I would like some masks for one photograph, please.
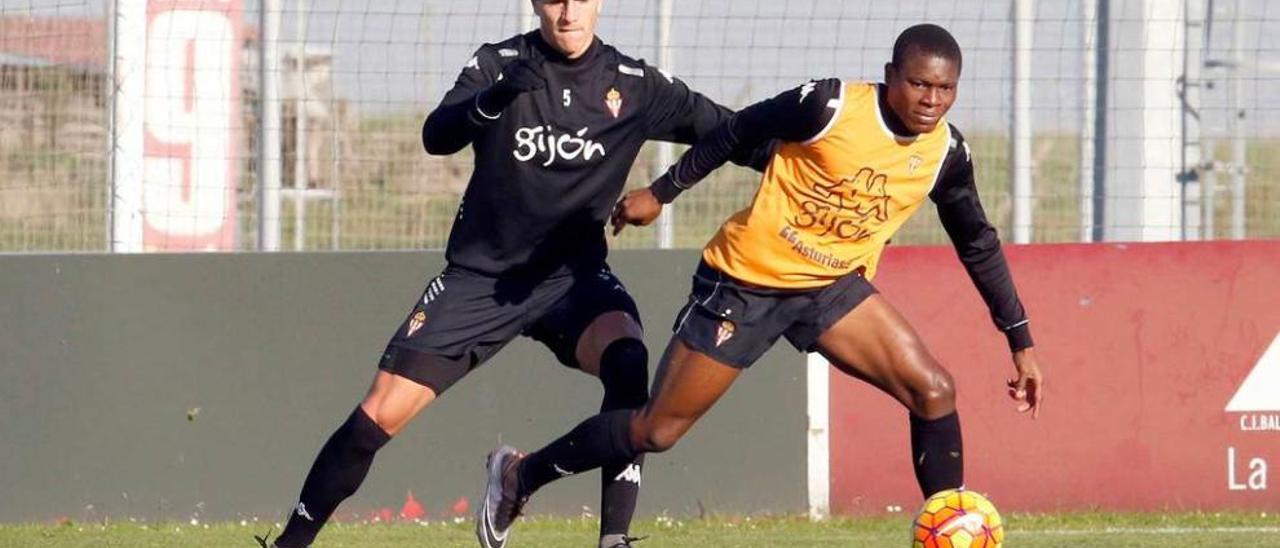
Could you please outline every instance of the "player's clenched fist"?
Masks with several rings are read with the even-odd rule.
[[[482,92],[477,100],[479,108],[485,113],[493,115],[499,114],[521,94],[546,88],[546,80],[540,63],[527,59],[520,59],[510,63],[504,67],[497,82]]]
[[[611,220],[614,235],[618,234],[627,225],[646,226],[652,223],[662,211],[663,205],[659,202],[650,189],[646,187],[632,191],[623,196],[615,206]]]

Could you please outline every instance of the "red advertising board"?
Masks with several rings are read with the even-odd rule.
[[[1280,509],[1280,486],[1273,470],[1280,459],[1280,242],[1006,246],[1020,294],[1030,313],[1038,357],[1046,376],[1047,395],[1039,421],[1017,413],[1005,393],[1005,381],[1014,374],[1004,338],[995,330],[979,297],[950,248],[890,248],[875,285],[913,323],[935,356],[954,374],[965,442],[966,483],[1005,510],[1124,509]],[[830,399],[831,505],[835,513],[858,514],[882,512],[891,505],[912,509],[921,499],[910,465],[907,413],[888,396],[832,370]]]
[[[241,126],[241,101],[240,76],[243,40],[241,0],[151,0],[148,5],[143,192],[144,231],[143,246],[146,251],[197,251],[234,249],[236,229],[236,186],[239,178]]]

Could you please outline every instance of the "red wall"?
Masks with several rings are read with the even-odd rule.
[[[966,482],[970,488],[987,493],[1003,510],[1110,509],[1280,509],[1280,430],[1243,430],[1242,420],[1280,420],[1280,386],[1273,386],[1264,408],[1253,412],[1225,412],[1226,405],[1280,331],[1280,242],[1006,246],[1021,298],[1028,309],[1048,392],[1039,421],[1017,413],[1003,386],[1014,373],[1004,338],[995,329],[980,299],[950,248],[890,248],[875,285],[912,322],[939,361],[955,375],[966,448]],[[906,412],[886,395],[831,370],[831,501],[835,513],[875,513],[895,504],[912,511],[920,500],[910,463]],[[1249,478],[1261,461],[1267,467],[1265,489],[1249,489]],[[1234,462],[1228,461],[1228,447],[1235,448]]]

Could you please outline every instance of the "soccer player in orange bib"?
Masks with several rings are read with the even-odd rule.
[[[961,260],[1009,344],[1016,377],[1006,383],[1019,411],[1039,415],[1045,383],[1035,356],[1026,314],[1017,296],[995,229],[988,223],[976,192],[969,147],[945,116],[955,100],[962,62],[960,47],[943,27],[919,24],[904,31],[896,41],[883,84],[816,80],[740,111],[683,155],[677,164],[647,188],[631,192],[618,203],[612,221],[615,233],[628,224],[648,225],[663,207],[738,152],[775,139],[779,141],[751,206],[730,217],[704,250],[687,305],[677,315],[672,339],[662,359],[650,401],[640,409],[600,413],[541,450],[525,456],[509,451],[494,455],[506,461],[489,480],[517,512],[534,490],[568,472],[578,473],[640,453],[667,451],[726,392],[738,375],[784,335],[798,350],[819,352],[844,373],[869,383],[898,400],[909,412],[914,472],[924,496],[963,485],[962,439],[951,375],[930,354],[910,325],[871,284],[880,255],[890,238],[927,199],[932,199]]]

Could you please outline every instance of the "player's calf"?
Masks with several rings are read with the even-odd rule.
[[[640,340],[628,337],[619,339],[611,343],[601,354],[599,377],[604,389],[601,412],[623,409],[638,409],[648,401],[648,351]]]
[[[392,438],[358,406],[344,424],[336,430],[320,451],[304,483],[302,492],[285,529],[275,542],[277,548],[308,547],[340,503],[355,493],[367,474],[377,451]]]
[[[598,414],[585,420],[568,433],[521,460],[518,472],[520,493],[523,497],[531,495],[544,485],[562,477],[581,473],[598,468],[608,463],[634,459],[639,452],[631,443],[629,434],[632,410],[617,410]]]
[[[602,353],[600,360],[599,376],[604,389],[604,395],[601,407],[601,412],[640,408],[648,401],[648,353],[642,341],[636,338],[624,337],[611,342]],[[641,485],[644,457],[641,453],[633,458],[605,463],[601,468],[600,535],[600,548],[612,548],[630,546],[627,540],[632,519],[634,515]]]
[[[944,490],[959,488],[964,485],[963,444],[958,413],[954,412],[936,419],[925,419],[913,414],[910,419],[912,454],[912,462],[916,478],[922,493],[925,498]]]

